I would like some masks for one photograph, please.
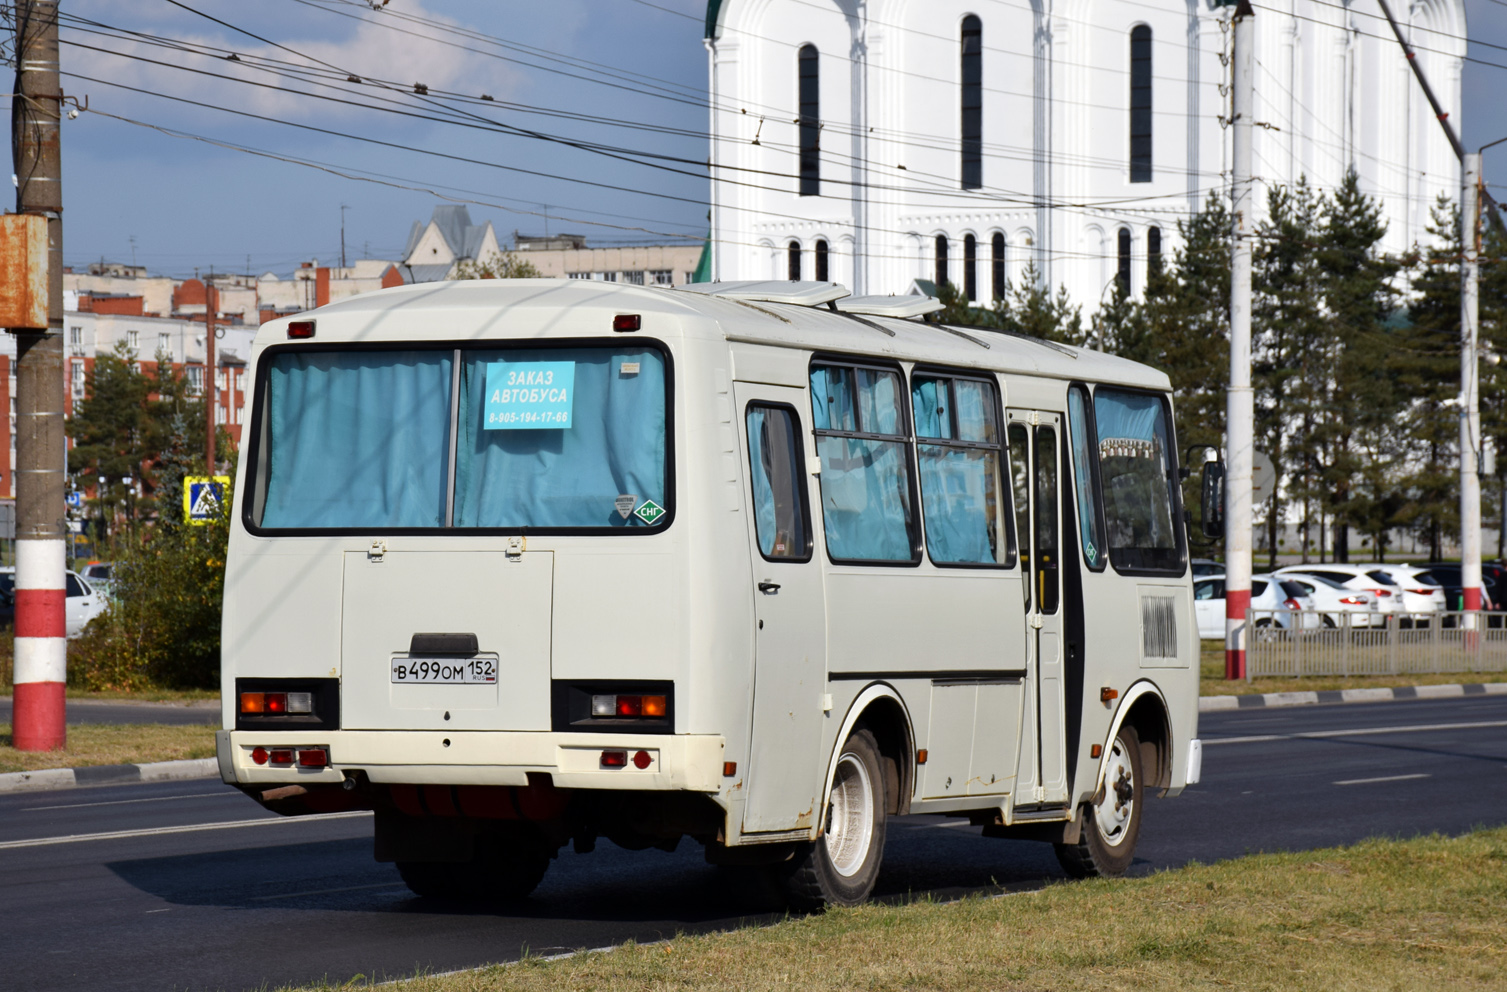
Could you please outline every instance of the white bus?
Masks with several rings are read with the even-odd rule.
[[[723,283],[668,290],[578,281],[501,280],[406,286],[364,295],[261,326],[253,351],[255,394],[235,491],[223,617],[223,726],[217,746],[221,777],[279,813],[374,809],[376,852],[420,895],[510,899],[530,893],[564,844],[589,852],[599,837],[632,849],[696,840],[711,863],[768,866],[799,908],[864,901],[879,874],[888,817],[921,812],[966,818],[991,836],[1049,840],[1071,875],[1121,874],[1132,861],[1146,790],[1173,797],[1198,778],[1198,653],[1168,380],[1161,372],[1097,352],[916,319],[938,307],[922,297],[854,298],[830,283]]]

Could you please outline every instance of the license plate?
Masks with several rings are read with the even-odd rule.
[[[497,680],[497,660],[493,658],[447,658],[431,657],[419,658],[408,657],[392,659],[391,682],[405,684],[495,684]]]

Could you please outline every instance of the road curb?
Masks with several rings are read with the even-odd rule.
[[[138,764],[91,766],[0,774],[0,794],[33,791],[45,791],[90,786],[213,778],[220,778],[216,758],[206,758]]]
[[[1408,699],[1434,699],[1489,695],[1507,695],[1507,683],[1427,685],[1413,687],[1375,688],[1200,697],[1199,712],[1210,712],[1247,709],[1342,703],[1381,702]]]

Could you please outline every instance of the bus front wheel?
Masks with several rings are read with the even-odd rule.
[[[1123,874],[1132,863],[1141,823],[1143,778],[1140,745],[1137,733],[1133,726],[1123,725],[1111,745],[1105,765],[1103,784],[1092,803],[1086,805],[1078,842],[1073,844],[1059,843],[1055,845],[1058,861],[1071,877],[1115,877]]]
[[[841,750],[824,809],[824,830],[815,842],[800,845],[792,859],[783,866],[785,892],[792,908],[815,912],[829,905],[852,906],[864,902],[873,891],[881,865],[886,832],[886,801],[884,771],[877,742],[868,730],[858,730],[848,738]]]
[[[396,866],[405,884],[416,894],[424,897],[478,903],[514,902],[527,896],[539,885],[548,867],[552,852],[541,833],[530,824],[503,823],[476,837],[476,852],[472,860],[456,863],[399,861]]]

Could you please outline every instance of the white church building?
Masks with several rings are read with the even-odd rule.
[[[705,28],[710,70],[713,279],[830,279],[862,294],[908,293],[916,279],[953,282],[984,306],[1033,263],[1048,286],[1062,285],[1091,314],[1119,278],[1138,294],[1150,260],[1175,248],[1177,224],[1230,184],[1230,5],[1217,0],[710,0]],[[1304,174],[1318,189],[1333,189],[1351,166],[1384,207],[1389,252],[1426,242],[1431,207],[1441,191],[1458,197],[1460,168],[1375,0],[1265,0],[1255,8],[1255,174],[1262,187],[1292,183]],[[1466,34],[1463,0],[1391,0],[1390,6],[1457,129]]]

